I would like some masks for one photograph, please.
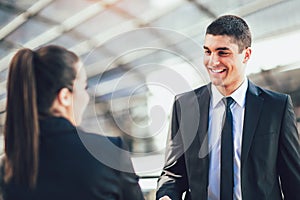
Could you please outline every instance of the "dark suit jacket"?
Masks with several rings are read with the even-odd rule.
[[[256,86],[249,81],[246,99],[241,158],[241,187],[243,200],[283,200],[282,191],[286,200],[300,200],[300,143],[299,134],[296,127],[296,122],[290,97],[286,95],[265,90]],[[207,137],[208,123],[208,117],[210,101],[210,84],[194,91],[186,93],[177,97],[173,108],[172,121],[169,141],[167,146],[165,166],[158,182],[157,199],[165,195],[170,196],[172,200],[177,200],[181,199],[182,193],[186,191],[186,199],[199,200],[206,200],[207,196],[209,161],[209,154]]]
[[[140,200],[144,198],[138,183],[138,178],[133,172],[131,161],[126,153],[120,153],[118,146],[122,145],[120,138],[109,138],[102,136],[88,133],[78,130],[66,119],[53,117],[40,121],[40,146],[39,169],[37,184],[36,190],[31,191],[26,188],[16,184],[12,181],[10,184],[4,185],[4,199],[7,200],[99,200]],[[118,171],[121,169],[127,168],[127,172]]]

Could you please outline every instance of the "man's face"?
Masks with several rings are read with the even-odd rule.
[[[240,54],[239,52],[239,48],[238,46],[231,37],[224,35],[216,35],[206,34],[204,42],[204,64],[209,74],[211,81],[219,90],[223,95],[229,95],[233,92],[240,86],[244,79],[245,75],[245,70],[246,64],[251,54],[251,48],[244,49]]]

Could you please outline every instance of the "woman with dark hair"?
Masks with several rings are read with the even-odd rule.
[[[82,200],[93,199],[131,199],[143,199],[137,177],[133,172],[130,158],[120,151],[110,148],[123,145],[119,138],[109,138],[94,134],[86,133],[76,127],[81,122],[82,114],[88,103],[89,99],[87,91],[86,73],[78,56],[72,52],[62,47],[51,45],[34,51],[25,48],[18,51],[13,58],[10,64],[7,88],[7,104],[6,109],[7,115],[4,129],[5,143],[5,155],[2,168],[3,179],[2,183],[4,200],[33,199],[45,200],[62,199]],[[127,170],[120,170],[123,165],[127,166]]]

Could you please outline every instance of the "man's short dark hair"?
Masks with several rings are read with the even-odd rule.
[[[239,52],[241,52],[245,49],[249,47],[251,47],[251,35],[249,27],[245,21],[241,18],[237,16],[231,15],[225,15],[220,17],[215,20],[207,27],[206,34],[217,35],[226,35],[233,38],[235,43],[237,44],[239,48]]]

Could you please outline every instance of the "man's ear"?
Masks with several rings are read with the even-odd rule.
[[[71,106],[72,102],[72,95],[71,91],[67,88],[63,88],[58,92],[57,99],[59,104],[61,104],[61,105],[66,107]]]
[[[245,49],[245,54],[244,58],[243,63],[247,63],[251,56],[252,51],[251,47],[247,47],[249,48]]]

